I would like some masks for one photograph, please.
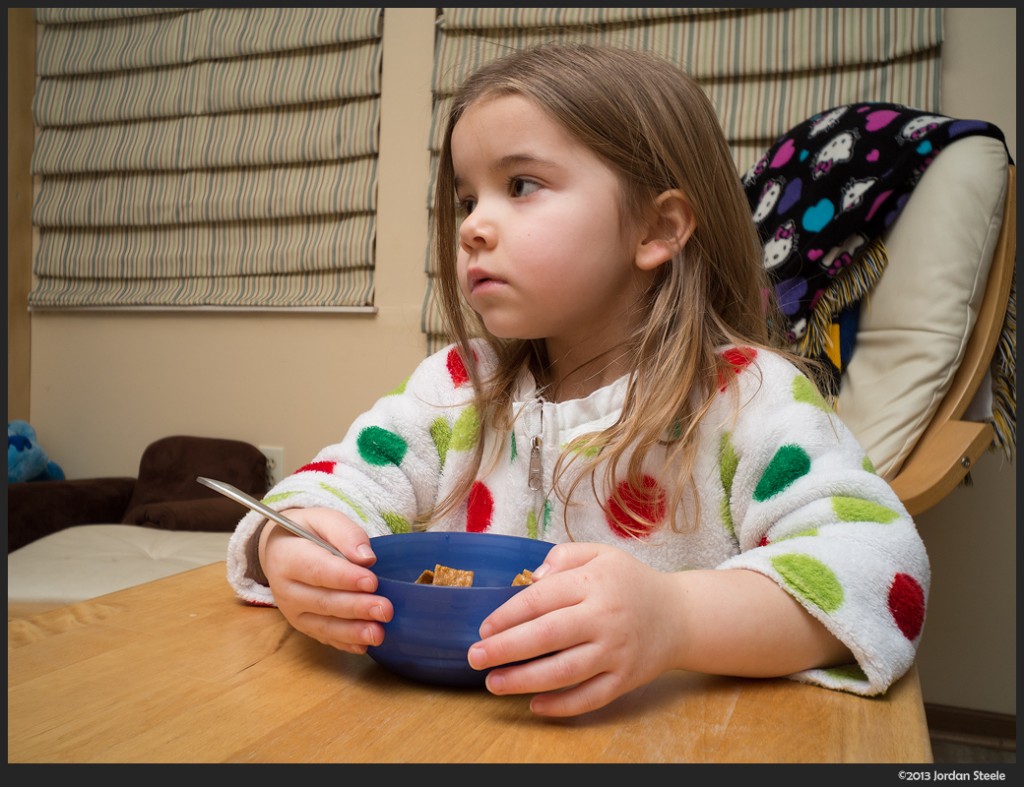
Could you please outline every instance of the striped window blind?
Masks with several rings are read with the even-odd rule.
[[[716,107],[740,173],[748,169],[780,134],[821,110],[859,100],[888,101],[939,112],[942,8],[776,8],[754,9],[691,8],[444,8],[438,24],[433,85],[434,118],[431,142],[432,165],[435,169],[444,119],[455,87],[475,68],[513,49],[559,40],[599,43],[652,51],[680,64],[702,85]],[[448,341],[444,333],[428,251],[427,284],[421,323],[431,352]]]
[[[38,26],[37,89],[33,107],[37,133],[31,168],[39,184],[32,217],[39,236],[34,264],[35,283],[28,300],[31,308],[118,308],[327,309],[372,307],[381,57],[382,8],[280,8],[43,8],[34,10]]]

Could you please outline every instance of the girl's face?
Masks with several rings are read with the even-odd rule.
[[[457,194],[464,216],[459,233],[457,270],[462,292],[492,334],[500,338],[546,339],[550,357],[570,349],[593,356],[622,341],[637,318],[630,310],[648,277],[633,265],[637,238],[623,236],[620,212],[620,184],[613,171],[530,100],[516,95],[485,98],[469,106],[453,129],[451,148]]]

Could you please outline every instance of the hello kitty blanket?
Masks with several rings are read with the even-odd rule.
[[[842,371],[855,346],[860,301],[883,271],[886,263],[881,236],[892,225],[927,167],[947,144],[967,135],[985,134],[1006,142],[1000,128],[980,120],[961,120],[890,103],[868,102],[840,106],[815,115],[780,137],[742,179],[763,244],[764,263],[785,320],[786,339],[804,356],[818,359],[831,372],[825,393],[833,400],[838,394]]]

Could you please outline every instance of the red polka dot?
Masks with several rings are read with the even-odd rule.
[[[485,484],[479,481],[475,481],[471,488],[468,498],[466,528],[467,532],[483,532],[490,528],[493,513],[494,503],[492,494]]]
[[[452,347],[449,351],[447,357],[447,368],[455,387],[457,387],[468,381],[469,377],[463,361],[456,347]]]
[[[731,366],[735,374],[741,373],[745,368],[751,364],[756,357],[757,353],[755,349],[748,347],[736,347],[730,348],[723,352],[722,356]],[[719,370],[719,384],[720,390],[724,392],[726,388],[725,370]]]
[[[767,536],[768,535],[763,535],[759,542],[759,546],[764,547],[762,546],[767,546],[770,542]]]
[[[913,641],[920,633],[923,625],[925,614],[925,600],[923,590],[918,582],[909,575],[901,573],[895,575],[889,590],[888,599],[889,611],[898,627],[907,639]]]
[[[299,468],[295,473],[308,472],[316,472],[333,473],[336,463],[332,461],[317,461],[305,465]]]
[[[630,512],[644,520],[656,523],[664,519],[667,505],[665,492],[654,478],[645,475],[642,479],[642,486],[638,490],[626,481],[620,482],[616,488],[625,508],[612,495],[607,502],[606,518],[610,528],[614,534],[622,538],[637,537],[646,537],[650,535],[651,527],[631,518]]]

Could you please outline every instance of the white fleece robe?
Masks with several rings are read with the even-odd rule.
[[[697,526],[677,532],[663,525],[636,538],[618,526],[626,517],[615,505],[607,516],[587,481],[580,485],[565,518],[563,502],[550,492],[558,453],[575,437],[608,427],[620,414],[628,382],[625,376],[582,399],[556,403],[543,400],[530,373],[523,372],[516,395],[514,434],[485,434],[486,454],[467,502],[430,529],[511,534],[559,543],[571,540],[612,544],[662,572],[699,568],[750,569],[773,579],[850,649],[858,663],[839,668],[806,670],[791,678],[865,695],[882,694],[913,662],[924,621],[930,577],[927,554],[913,521],[889,485],[875,473],[865,451],[801,373],[780,355],[733,348],[725,352],[740,383],[739,411],[732,396],[722,394],[699,427],[700,447],[694,469],[701,510]],[[481,434],[464,365],[451,346],[425,359],[402,385],[356,419],[341,442],[324,448],[312,461],[273,487],[263,501],[276,510],[325,506],[343,512],[372,536],[408,531],[417,515],[445,497],[458,481]],[[228,546],[228,580],[240,598],[255,604],[273,605],[272,590],[252,577],[249,543],[265,519],[251,511],[242,518]],[[656,514],[663,510],[666,467],[654,451],[645,461],[645,494],[625,494],[627,506]],[[473,348],[484,376],[493,367],[494,357],[485,343],[477,342]],[[612,494],[598,478],[597,491],[606,501]],[[530,488],[531,468],[540,482],[538,490]]]

